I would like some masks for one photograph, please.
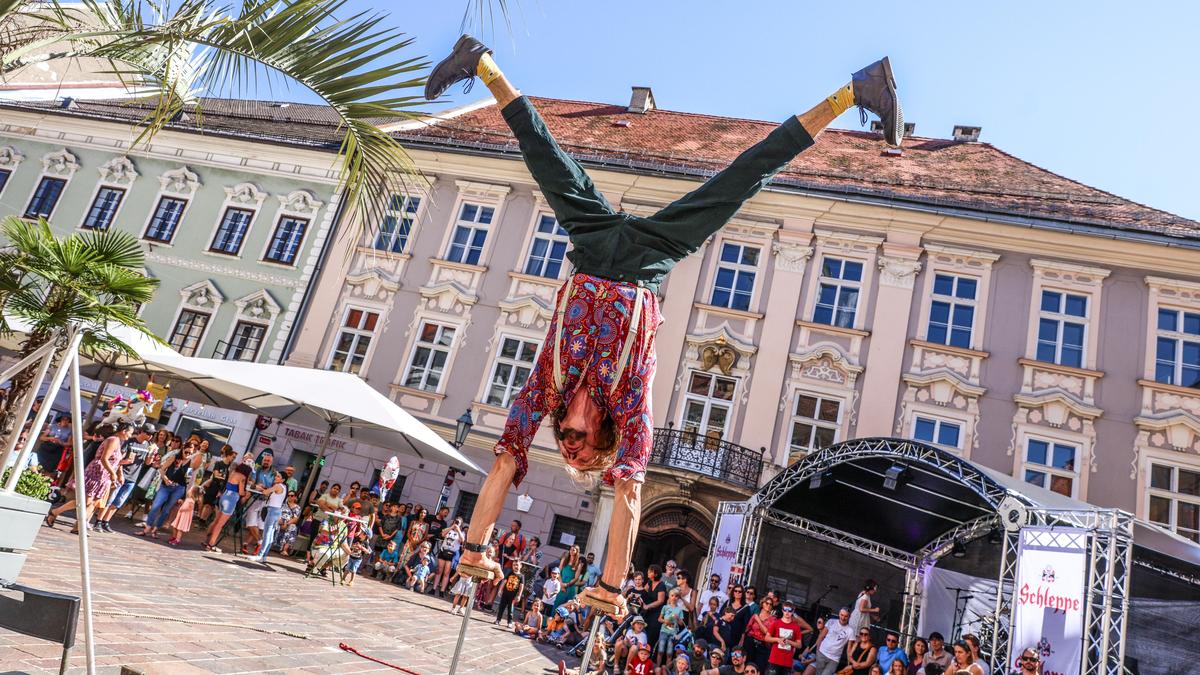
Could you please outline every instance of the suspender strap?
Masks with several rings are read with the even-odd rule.
[[[610,387],[610,395],[615,391],[622,377],[630,357],[633,340],[631,339],[637,332],[641,317],[644,301],[643,288],[635,287],[636,298],[633,312],[620,357],[616,365],[613,382]],[[643,342],[648,336],[648,332],[643,335]]]
[[[555,336],[553,361],[556,390],[561,393],[565,384],[565,378],[562,372],[560,353],[561,349],[561,341],[564,324],[565,310],[573,290],[574,275],[572,273],[564,287],[556,313],[557,326]]]

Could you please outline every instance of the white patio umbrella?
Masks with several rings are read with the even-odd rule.
[[[148,373],[160,372],[181,383],[172,385],[172,396],[191,399],[187,391],[193,388],[216,406],[250,410],[294,424],[326,429],[316,462],[320,462],[327,452],[330,439],[335,433],[345,432],[352,438],[482,474],[478,466],[430,428],[353,374],[299,367],[181,356],[176,354],[144,354]],[[316,472],[311,472],[303,496],[309,495]]]

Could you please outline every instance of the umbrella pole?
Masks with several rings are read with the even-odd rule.
[[[95,651],[89,552],[88,551],[88,522],[91,516],[87,506],[83,476],[85,468],[83,455],[81,387],[78,360],[78,342],[76,341],[66,356],[64,366],[70,366],[72,431],[74,447],[74,468],[76,491],[76,507],[81,577],[86,663],[86,672],[90,675],[95,674]]]
[[[329,422],[326,433],[321,442],[317,457],[314,461],[313,466],[309,473],[300,502],[301,514],[308,503],[308,498],[316,478],[321,463],[325,456],[332,435],[338,426],[336,422]]]

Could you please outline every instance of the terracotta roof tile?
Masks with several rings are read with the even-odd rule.
[[[820,135],[816,145],[795,159],[775,182],[813,190],[856,194],[887,199],[1191,238],[1200,237],[1200,223],[1127,200],[1052,173],[985,143],[914,137],[904,139],[902,156],[887,156],[880,134],[832,129]],[[625,106],[531,97],[560,144],[582,161],[616,162],[640,169],[708,175],[721,169],[743,150],[766,136],[777,123],[658,110],[640,114],[627,112]],[[422,128],[397,133],[411,142],[511,150],[517,147],[495,104],[471,110]]]

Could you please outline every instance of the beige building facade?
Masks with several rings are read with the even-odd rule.
[[[1096,504],[1126,509],[1196,541],[1200,534],[1200,225],[1069,181],[977,141],[979,129],[956,128],[953,139],[909,137],[900,151],[888,151],[877,134],[831,130],[697,252],[674,268],[660,292],[665,321],[658,334],[658,370],[653,389],[655,435],[636,561],[643,565],[675,554],[685,567],[701,565],[720,500],[746,497],[785,465],[831,442],[866,436],[916,437],[1040,486]],[[435,123],[398,131],[429,186],[393,200],[391,212],[368,236],[342,238],[325,264],[287,363],[355,372],[411,412],[452,436],[455,420],[469,409],[475,424],[464,451],[486,467],[511,400],[531,368],[553,313],[553,295],[570,272],[567,239],[522,162],[493,105],[487,102],[449,113]],[[680,196],[770,130],[773,125],[624,106],[536,99],[559,141],[581,160],[611,203],[630,213],[652,212]],[[574,541],[601,554],[611,506],[608,491],[580,492],[566,475],[545,428],[534,445],[527,482],[507,499],[502,519],[516,518],[557,551]],[[403,501],[436,504],[447,467],[403,457]],[[364,480],[393,454],[387,448],[335,453],[323,477]],[[448,504],[468,516],[483,477],[457,476]]]

